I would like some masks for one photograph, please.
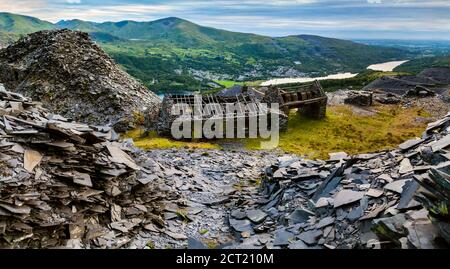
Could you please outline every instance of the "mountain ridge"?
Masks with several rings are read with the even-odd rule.
[[[286,77],[315,76],[343,72],[358,72],[373,63],[404,59],[410,56],[408,52],[395,48],[388,48],[366,45],[350,41],[312,35],[295,35],[280,37],[272,37],[249,33],[241,33],[202,26],[177,17],[170,17],[152,21],[142,22],[129,20],[99,23],[80,20],[63,20],[51,25],[44,22],[32,28],[33,20],[15,15],[18,21],[28,21],[31,25],[20,30],[13,27],[0,27],[0,31],[13,34],[30,32],[36,28],[55,27],[88,32],[99,45],[129,73],[140,80],[149,88],[157,92],[171,90],[190,90],[207,89],[220,86],[213,81],[222,80],[232,80],[236,81],[261,80],[277,77]]]

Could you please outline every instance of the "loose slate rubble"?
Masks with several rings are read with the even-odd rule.
[[[290,155],[281,156],[271,165],[277,154],[268,152],[254,153],[211,150],[192,150],[183,149],[155,150],[143,153],[129,146],[127,142],[118,143],[116,134],[108,127],[89,126],[72,122],[60,116],[50,114],[32,101],[15,94],[0,91],[0,226],[0,247],[141,248],[154,245],[160,248],[165,246],[203,248],[204,239],[215,239],[221,248],[328,248],[429,248],[446,247],[445,242],[448,238],[448,213],[441,209],[448,208],[448,175],[450,168],[446,140],[450,123],[450,116],[430,125],[422,137],[423,141],[413,147],[333,159],[326,161],[304,159]],[[258,171],[265,166],[260,190],[255,186],[241,186],[243,179],[258,182]],[[29,172],[24,167],[25,151],[37,151],[41,156],[31,153]],[[399,172],[401,162],[407,158],[412,168],[405,173]],[[440,148],[434,152],[431,146],[437,144]]]
[[[44,107],[55,113],[80,122],[98,125],[108,125],[114,127],[116,131],[123,132],[147,121],[149,124],[156,119],[161,105],[160,99],[143,85],[130,76],[123,70],[97,45],[93,42],[87,33],[62,29],[63,30],[41,31],[29,35],[8,47],[0,51],[0,81],[10,90],[42,102]],[[10,102],[12,112],[21,110],[20,103]]]
[[[158,180],[143,180],[152,175],[152,168],[147,165],[148,159],[126,144],[117,142],[118,136],[111,127],[93,126],[72,122],[60,116],[52,114],[38,103],[15,93],[0,88],[0,248],[118,248],[126,246],[137,232],[146,225],[155,224],[161,228],[164,223],[161,216],[163,208],[162,200],[166,194]]]
[[[445,118],[430,124],[421,138],[408,141],[400,145],[398,149],[371,154],[348,156],[342,154],[331,154],[331,159],[326,162],[301,159],[293,157],[279,158],[276,163],[265,169],[261,186],[262,191],[259,206],[252,206],[252,210],[262,210],[268,215],[261,223],[247,223],[253,227],[254,233],[251,237],[270,234],[270,238],[262,248],[427,248],[449,248],[450,228],[448,211],[450,198],[450,162],[448,161],[450,142],[447,138],[450,133],[450,113]],[[249,207],[244,204],[235,210],[245,211]],[[237,214],[230,214],[230,221],[235,218]]]

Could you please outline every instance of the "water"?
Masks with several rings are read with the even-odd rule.
[[[316,80],[339,79],[345,79],[354,77],[359,74],[345,72],[347,73],[339,73],[330,75],[323,77],[308,77],[286,78],[272,79],[262,83],[261,86],[265,86],[282,84],[289,83],[302,83],[311,82]],[[383,63],[373,64],[367,67],[367,69],[378,71],[390,72],[400,65],[408,61],[407,59],[402,61],[392,61]]]
[[[409,61],[410,60],[405,60],[401,61],[394,61],[382,63],[376,64],[371,65],[366,68],[368,69],[378,71],[390,72],[400,65]]]
[[[341,79],[345,79],[352,78],[359,74],[347,72],[345,73],[339,73],[326,76],[322,77],[308,77],[286,78],[280,78],[268,80],[260,84],[262,86],[277,85],[281,84],[292,83],[303,83],[312,82],[316,80]],[[390,72],[391,71],[400,65],[408,61],[407,59],[402,61],[392,61],[383,63],[373,64],[367,67],[367,69],[378,71]],[[163,100],[165,93],[174,94],[193,94],[195,92],[183,91],[177,90],[179,91],[168,91],[164,93],[157,93],[158,97]]]
[[[357,74],[346,72],[348,73],[341,73],[330,75],[323,77],[316,77],[312,78],[310,77],[290,78],[286,78],[274,79],[266,81],[261,84],[261,86],[265,86],[282,84],[291,83],[302,83],[311,82],[317,80],[338,79],[343,79],[355,77]]]

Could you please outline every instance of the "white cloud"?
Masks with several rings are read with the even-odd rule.
[[[372,4],[383,4],[383,6],[389,6],[418,7],[418,8],[423,7],[450,7],[450,1],[446,0],[367,0],[367,3]]]
[[[137,4],[89,5],[84,0],[15,0],[15,4],[11,5],[10,0],[0,0],[0,10],[27,15],[54,22],[64,19],[80,19],[100,22],[125,20],[148,21],[165,17],[175,16],[187,19],[199,24],[235,31],[255,32],[263,34],[278,35],[310,33],[315,34],[328,33],[328,35],[343,37],[344,33],[366,32],[393,33],[418,33],[410,36],[419,38],[421,33],[442,33],[434,35],[442,39],[446,32],[450,39],[450,1],[386,0],[277,0],[264,2],[257,0],[184,0],[165,2],[161,4],[149,4],[141,1]]]
[[[35,10],[46,6],[46,1],[44,0],[15,0],[13,5],[10,0],[0,0],[0,10],[4,12],[19,13],[27,14],[31,13]]]

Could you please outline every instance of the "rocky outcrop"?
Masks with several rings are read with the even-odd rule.
[[[424,70],[418,74],[413,76],[400,76],[396,77],[390,76],[385,76],[378,79],[365,86],[363,90],[370,91],[374,91],[381,90],[387,92],[396,94],[401,95],[408,93],[408,91],[413,90],[417,87],[424,87],[428,89],[434,93],[440,94],[447,95],[447,87],[450,83],[450,68],[441,67],[443,68],[428,68]]]
[[[57,247],[80,248],[115,248],[122,247],[130,241],[135,233],[150,225],[164,225],[161,215],[162,201],[166,193],[164,186],[153,174],[159,167],[141,152],[133,147],[118,141],[118,137],[110,127],[102,126],[92,126],[70,121],[59,115],[53,114],[28,98],[0,89],[0,248],[44,248]]]
[[[345,104],[359,106],[371,106],[373,103],[373,94],[374,93],[365,91],[345,90],[338,90],[338,91],[327,93],[328,101],[328,105],[336,105]]]
[[[9,89],[42,102],[44,106],[53,112],[81,122],[113,126],[118,131],[123,131],[143,122],[145,117],[152,119],[157,115],[160,104],[159,98],[125,72],[104,52],[95,44],[91,40],[88,34],[83,32],[66,30],[58,30],[56,31],[40,31],[23,38],[16,43],[0,51],[0,81]]]

